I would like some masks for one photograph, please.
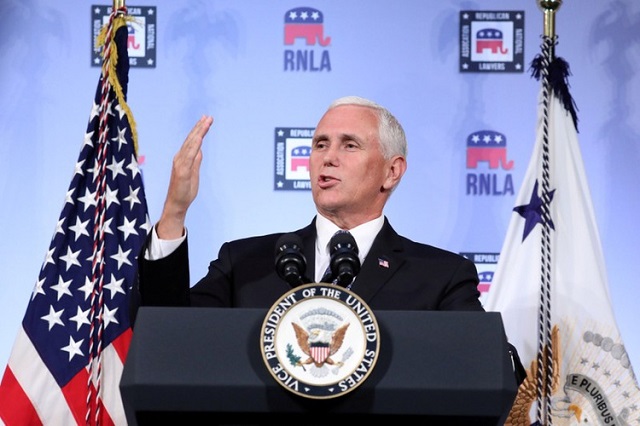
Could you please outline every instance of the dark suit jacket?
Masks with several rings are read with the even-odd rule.
[[[473,262],[457,254],[431,246],[414,242],[397,234],[386,219],[372,246],[351,289],[363,299],[372,310],[483,310],[478,298],[478,274]],[[188,246],[186,241],[167,258],[155,261],[147,261],[141,253],[139,257],[140,301],[142,305],[169,306],[194,306],[268,308],[282,295],[291,289],[290,285],[278,276],[275,267],[276,242],[282,233],[278,233],[226,242],[222,245],[217,259],[210,263],[208,274],[191,289],[188,267]],[[295,232],[302,238],[307,263],[307,276],[314,277],[316,228],[314,219],[311,224]]]

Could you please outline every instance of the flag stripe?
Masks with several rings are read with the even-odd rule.
[[[37,426],[42,424],[37,413],[23,389],[11,370],[10,366],[7,366],[4,374],[0,388],[0,424],[4,425],[3,418],[9,424],[25,424]]]
[[[126,359],[126,353],[123,357],[116,348],[125,346],[122,342],[126,342],[126,348],[128,349],[132,334],[131,329],[127,329],[126,331],[104,350],[102,355],[104,363],[103,374],[102,393],[101,398],[107,412],[112,420],[111,424],[120,425],[126,424],[126,419],[122,400],[119,389],[120,381],[124,367],[124,363]],[[108,425],[103,422],[102,425]]]
[[[126,356],[129,348],[133,333],[131,328],[126,328],[120,336],[113,341],[110,349],[114,349],[117,353],[119,359],[123,362],[126,360]]]
[[[88,373],[86,369],[82,369],[61,389],[68,405],[75,419],[76,424],[81,424],[86,423],[87,409],[87,401],[86,392],[87,394]],[[96,401],[90,398],[89,403],[91,407],[91,413],[94,413],[96,409]],[[95,396],[95,387],[91,390]]]
[[[70,425],[75,423],[74,418],[55,379],[40,357],[22,327],[19,332],[9,360],[9,367],[31,402],[33,410],[37,412],[43,424],[52,424],[56,422]],[[15,423],[11,423],[5,417],[5,421],[8,425],[15,424],[29,424],[27,420],[21,418]],[[23,413],[14,413],[18,416]],[[14,396],[10,395],[12,401]]]

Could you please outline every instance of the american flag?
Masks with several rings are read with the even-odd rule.
[[[9,425],[69,425],[76,424],[99,425],[126,424],[119,383],[132,334],[128,308],[129,296],[137,274],[136,258],[150,228],[142,177],[138,164],[134,121],[126,101],[128,79],[127,30],[126,7],[113,11],[103,30],[103,65],[87,129],[72,179],[48,250],[46,254],[0,385],[0,422]]]
[[[380,266],[384,268],[389,268],[389,263],[387,259],[382,258],[378,258],[379,267]]]

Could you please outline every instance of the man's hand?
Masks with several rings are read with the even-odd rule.
[[[156,230],[159,238],[169,240],[181,237],[184,233],[184,228],[187,211],[197,194],[199,186],[199,177],[202,158],[202,143],[213,122],[213,117],[204,115],[195,125],[174,157],[168,191],[161,217],[157,225]]]

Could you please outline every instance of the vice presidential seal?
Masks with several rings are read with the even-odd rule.
[[[334,285],[315,283],[297,287],[282,296],[268,311],[261,328],[260,345],[264,361],[270,373],[285,389],[307,398],[318,399],[333,398],[352,391],[364,382],[376,364],[380,344],[379,329],[374,315],[364,301],[351,291]]]

